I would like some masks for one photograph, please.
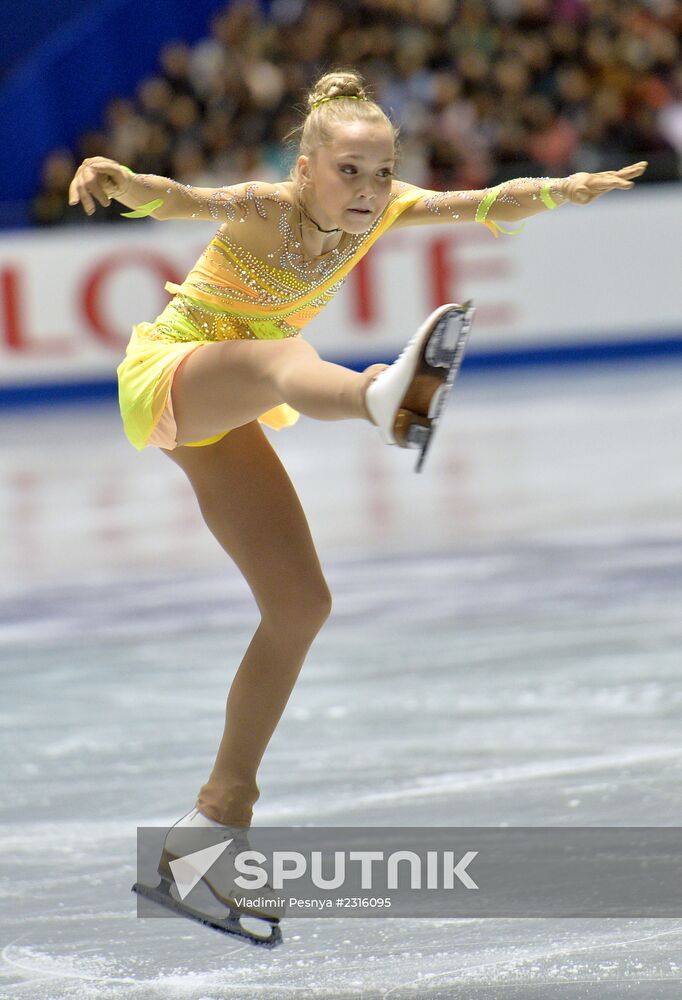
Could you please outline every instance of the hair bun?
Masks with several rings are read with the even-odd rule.
[[[298,134],[299,138],[296,162],[290,171],[290,178],[293,183],[296,198],[300,199],[305,184],[298,159],[302,156],[311,159],[319,148],[332,145],[338,128],[354,123],[386,129],[392,140],[394,153],[398,155],[398,128],[368,93],[363,77],[353,69],[341,67],[324,74],[311,88],[307,96],[307,110],[300,125],[295,128],[286,136],[287,141]],[[346,97],[354,100],[334,100]]]
[[[313,89],[308,96],[308,110],[312,110],[315,104],[325,99],[340,97],[351,97],[367,100],[367,95],[362,78],[359,74],[353,71],[335,71],[326,74],[318,80]]]

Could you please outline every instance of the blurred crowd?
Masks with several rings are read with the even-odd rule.
[[[644,158],[650,163],[642,182],[674,181],[682,178],[682,4],[677,0],[346,0],[272,0],[266,17],[256,0],[236,0],[211,20],[209,36],[192,47],[176,41],[160,51],[158,73],[141,81],[133,97],[118,97],[107,105],[102,130],[84,133],[76,150],[58,149],[47,156],[32,213],[35,224],[83,222],[83,208],[67,206],[67,189],[76,167],[85,157],[108,156],[140,172],[163,174],[192,185],[217,186],[245,180],[277,180],[286,176],[296,154],[296,139],[286,138],[303,120],[305,92],[321,73],[336,67],[355,67],[365,76],[373,96],[400,127],[401,159],[397,176],[429,189],[481,188],[518,176],[562,176],[580,170],[615,169]],[[98,207],[93,219],[119,220],[121,207],[115,201],[109,209]]]

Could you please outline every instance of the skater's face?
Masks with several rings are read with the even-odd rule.
[[[388,204],[395,162],[393,135],[384,125],[357,122],[336,126],[331,144],[318,147],[310,157],[299,156],[299,169],[306,185],[303,197],[307,209],[324,229],[339,227],[350,233],[359,234],[367,231]]]

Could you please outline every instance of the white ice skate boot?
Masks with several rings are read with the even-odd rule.
[[[139,883],[132,887],[134,891],[178,913],[228,933],[236,934],[258,944],[274,945],[282,941],[278,924],[286,909],[283,894],[275,892],[269,883],[258,889],[240,887],[234,880],[239,873],[234,868],[235,857],[241,852],[251,850],[247,828],[226,826],[209,819],[195,808],[180,819],[167,833],[158,867],[161,883],[155,888]],[[229,910],[225,917],[213,917],[185,902],[184,898],[201,880],[215,898]],[[253,933],[241,925],[240,918],[249,916],[265,922],[269,930],[268,936]],[[170,894],[175,885],[175,895]]]
[[[365,404],[385,443],[408,447],[422,448],[416,471],[421,470],[427,447],[461,363],[474,312],[473,305],[469,302],[464,305],[450,304],[442,305],[431,314],[412,338],[396,361],[377,376],[366,389]]]

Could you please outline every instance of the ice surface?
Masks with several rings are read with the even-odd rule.
[[[682,718],[682,422],[681,365],[668,363],[487,376],[463,374],[421,476],[413,474],[414,454],[381,445],[369,424],[300,422],[293,430],[269,434],[301,495],[335,599],[333,615],[316,641],[263,763],[256,825],[682,825],[680,722]],[[122,438],[113,406],[3,413],[0,438],[2,460],[0,556],[6,569],[0,591],[0,997],[40,1000],[319,998],[498,1000],[671,1000],[682,995],[682,920],[286,920],[283,947],[266,953],[182,921],[135,919],[135,826],[170,823],[187,810],[209,769],[221,729],[226,690],[259,618],[247,586],[204,528],[180,471],[160,453],[136,454]]]

